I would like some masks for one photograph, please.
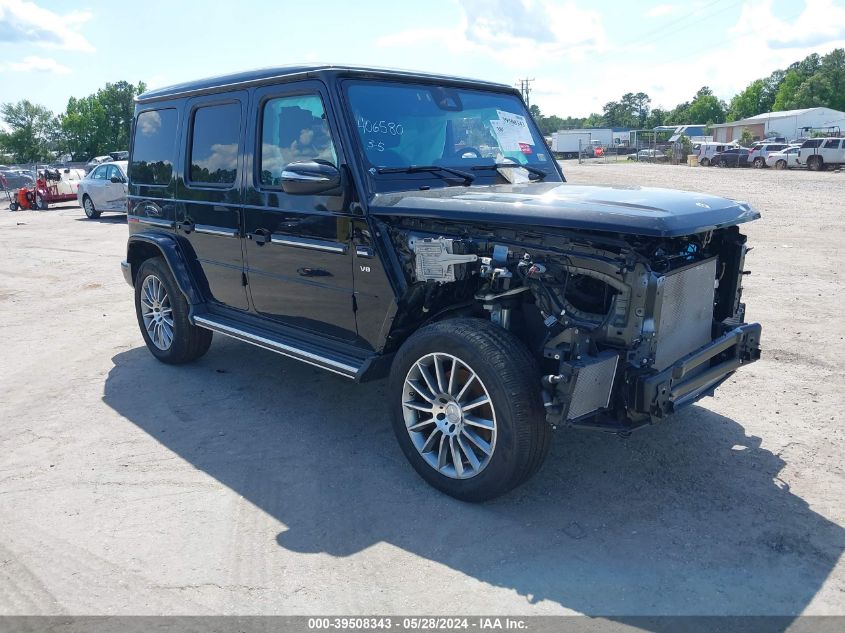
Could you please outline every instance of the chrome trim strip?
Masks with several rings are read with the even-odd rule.
[[[328,182],[329,178],[324,176],[300,173],[298,172],[282,170],[281,178],[304,182]]]
[[[244,341],[283,355],[349,378],[355,378],[359,368],[326,358],[252,333],[222,324],[203,316],[194,316],[193,320],[195,325]]]
[[[270,242],[273,244],[285,245],[338,254],[345,254],[347,250],[347,245],[337,242],[327,241],[305,238],[301,238],[278,234],[272,234]]]
[[[174,222],[167,220],[162,219],[152,218],[145,216],[128,215],[128,220],[133,220],[141,223],[164,228],[173,228]]]
[[[210,225],[198,224],[194,224],[193,232],[205,234],[228,237],[237,237],[239,233],[238,230]]]

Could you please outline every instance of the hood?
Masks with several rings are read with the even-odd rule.
[[[416,190],[376,194],[370,201],[370,213],[374,215],[397,215],[448,220],[517,225],[525,227],[550,227],[668,237],[687,235],[743,223],[759,218],[760,214],[746,203],[710,195],[658,188],[605,186],[585,186],[562,183],[526,183],[517,184],[463,187],[454,186],[428,190]]]

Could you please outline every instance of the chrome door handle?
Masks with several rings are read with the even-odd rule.
[[[356,248],[356,256],[364,258],[370,258],[374,257],[374,252],[372,248],[366,246],[362,246],[358,245]]]

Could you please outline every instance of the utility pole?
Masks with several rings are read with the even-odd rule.
[[[518,79],[518,86],[526,105],[530,107],[530,93],[531,89],[530,86],[531,82],[536,80],[533,78],[527,78],[523,79]]]

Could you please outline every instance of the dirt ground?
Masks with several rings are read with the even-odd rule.
[[[590,432],[558,431],[547,463],[530,483],[495,502],[470,506],[440,495],[424,484],[405,462],[388,426],[382,382],[359,386],[263,350],[218,337],[205,357],[192,366],[170,367],[156,362],[143,346],[132,307],[132,294],[119,272],[127,231],[120,215],[89,222],[75,205],[38,212],[0,213],[0,614],[409,614],[586,614],[613,616],[644,614],[845,614],[845,492],[843,411],[845,407],[845,246],[845,174],[676,167],[639,164],[565,164],[566,175],[574,183],[660,186],[708,192],[748,200],[762,211],[764,219],[746,227],[751,243],[745,294],[749,319],[763,322],[764,359],[740,372],[716,394],[665,423],[623,438]]]

